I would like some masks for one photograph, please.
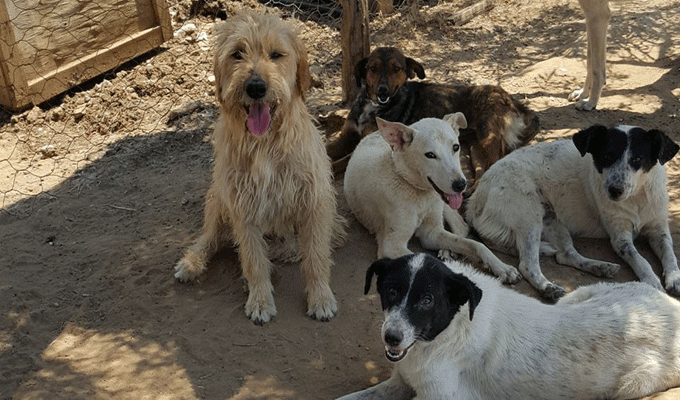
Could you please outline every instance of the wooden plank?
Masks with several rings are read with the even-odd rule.
[[[20,67],[22,57],[18,47],[15,46],[15,39],[14,32],[11,21],[3,0],[0,3],[0,79],[0,85],[0,104],[12,110],[25,106],[29,102],[27,82]]]
[[[162,30],[162,36],[165,41],[172,39],[174,31],[173,30],[170,16],[168,6],[166,0],[151,0],[153,6],[155,11],[156,19],[158,23]]]
[[[158,25],[153,6],[149,1],[113,0],[83,1],[73,0],[23,0],[7,2],[9,17],[13,24],[15,37],[20,39],[16,42],[23,57],[23,72],[29,81],[45,75],[62,66],[89,56],[92,52],[109,47],[124,37],[129,37]]]
[[[28,82],[28,88],[32,102],[36,104],[45,101],[71,87],[86,80],[101,74],[117,66],[123,61],[127,61],[157,47],[164,42],[162,28],[157,26],[122,39],[107,48],[99,50],[89,55],[61,66]]]
[[[353,100],[358,91],[355,80],[354,73],[354,67],[360,60],[368,55],[370,50],[369,41],[369,19],[368,0],[342,0],[341,4],[343,9],[341,33],[342,59],[342,75],[341,82],[343,104]]]

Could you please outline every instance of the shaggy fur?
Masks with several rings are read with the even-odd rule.
[[[266,238],[270,235],[283,238],[285,248],[283,253],[294,257],[296,252],[289,251],[299,242],[301,268],[305,279],[309,316],[324,321],[333,317],[337,310],[337,304],[329,285],[331,269],[331,243],[334,232],[338,238],[344,233],[341,218],[337,215],[335,194],[332,184],[330,164],[321,137],[304,103],[305,94],[310,82],[306,51],[292,28],[275,16],[243,13],[221,25],[216,42],[215,70],[217,99],[222,110],[214,132],[214,169],[212,182],[206,198],[203,233],[176,266],[176,277],[182,281],[192,280],[204,271],[210,258],[229,238],[237,245],[241,266],[250,291],[244,312],[256,323],[261,324],[269,321],[276,313],[270,276],[272,266]]]
[[[470,158],[473,176],[468,176],[473,185],[490,165],[514,149],[527,144],[537,133],[539,124],[537,115],[520,102],[498,86],[450,85],[431,82],[409,81],[417,76],[421,79],[425,78],[424,67],[414,59],[405,56],[397,48],[381,47],[375,49],[355,66],[356,81],[361,90],[353,104],[339,137],[327,144],[327,150],[334,163],[334,172],[342,171],[347,161],[346,155],[352,152],[362,137],[375,131],[375,117],[408,125],[427,117],[442,118],[449,113],[462,112],[469,125],[461,131],[461,145],[466,159]]]
[[[551,248],[557,262],[600,276],[612,277],[619,269],[618,265],[581,256],[573,246],[571,235],[582,237],[609,238],[615,252],[630,265],[640,280],[662,290],[663,286],[649,263],[636,250],[633,240],[638,236],[646,237],[662,265],[666,289],[676,295],[680,294],[680,275],[668,223],[668,194],[664,164],[678,152],[678,145],[660,131],[620,125],[612,128],[596,125],[575,134],[572,140],[562,140],[525,147],[509,155],[490,168],[480,182],[478,189],[469,199],[465,217],[482,238],[496,246],[518,250],[520,273],[547,299],[557,299],[565,293],[563,288],[549,281],[540,270],[539,257],[541,250]]]
[[[415,399],[460,400],[498,400],[635,399],[680,385],[680,302],[646,284],[635,282],[620,284],[603,283],[579,288],[563,298],[555,305],[548,305],[504,287],[496,280],[457,262],[444,263],[431,256],[416,254],[393,260],[378,260],[367,270],[365,292],[369,291],[373,275],[377,275],[377,287],[385,317],[381,332],[387,358],[395,363],[391,378],[371,388],[345,396],[341,400],[400,400]]]

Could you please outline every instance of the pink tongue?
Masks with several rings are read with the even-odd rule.
[[[451,195],[447,195],[448,204],[452,209],[456,210],[461,207],[463,199],[463,197],[461,193],[455,193]]]
[[[250,107],[247,124],[249,130],[252,134],[256,136],[260,136],[264,134],[267,130],[271,121],[269,106],[268,104],[258,103],[253,103]]]

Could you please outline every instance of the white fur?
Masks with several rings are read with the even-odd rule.
[[[483,238],[499,246],[517,250],[520,260],[519,271],[544,297],[556,299],[565,293],[563,289],[547,280],[540,270],[539,253],[541,237],[557,249],[556,256],[558,263],[571,266],[599,276],[613,276],[619,268],[616,264],[586,258],[577,253],[572,242],[571,235],[592,238],[609,238],[616,253],[630,265],[640,280],[662,290],[662,286],[651,266],[636,250],[632,240],[639,235],[647,236],[654,251],[660,259],[664,270],[666,289],[680,294],[680,273],[674,253],[668,223],[668,197],[664,167],[658,163],[648,172],[635,171],[628,166],[628,150],[618,162],[599,173],[594,166],[591,153],[582,157],[570,139],[520,148],[495,164],[485,173],[475,193],[469,198],[465,217]],[[611,200],[606,191],[610,184],[618,182],[625,191],[618,201]],[[619,130],[628,132],[632,127],[618,126]]]
[[[468,227],[457,212],[445,204],[428,179],[429,177],[441,190],[453,195],[452,185],[455,180],[465,180],[459,158],[460,151],[452,149],[458,145],[459,127],[466,128],[466,121],[461,113],[445,115],[444,120],[429,118],[424,119],[410,126],[378,120],[380,131],[368,135],[358,144],[348,164],[344,180],[344,190],[349,207],[360,222],[370,231],[375,234],[378,242],[378,258],[386,257],[393,258],[412,253],[406,246],[412,235],[418,237],[423,247],[433,250],[443,250],[445,255],[450,251],[480,260],[505,282],[516,282],[520,277],[516,269],[502,262],[483,244],[467,238]],[[388,132],[398,131],[405,137],[404,144],[391,147],[384,137]],[[424,155],[429,152],[436,152],[436,159],[429,159]],[[445,219],[454,233],[444,230]]]
[[[588,111],[596,108],[603,87],[606,83],[606,38],[611,12],[609,6],[609,0],[579,0],[579,3],[584,13],[586,21],[587,51],[587,70],[586,79],[583,87],[573,91],[568,98],[571,101],[577,101],[576,108],[580,110]]]
[[[647,285],[636,282],[621,284],[602,283],[577,289],[563,298],[555,305],[548,305],[504,287],[497,280],[456,262],[447,262],[450,269],[464,275],[483,291],[471,321],[469,317],[469,302],[462,306],[447,328],[431,342],[416,341],[402,360],[395,363],[391,378],[371,388],[344,396],[338,400],[401,400],[412,399],[461,400],[507,400],[632,399],[680,385],[680,302]]]

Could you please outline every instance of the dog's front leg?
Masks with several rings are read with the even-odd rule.
[[[260,227],[248,222],[239,220],[234,222],[234,237],[237,244],[239,257],[244,277],[247,281],[249,292],[245,308],[245,313],[256,324],[261,325],[270,321],[277,314],[273,296],[273,287],[271,283],[271,275],[272,265],[267,256],[267,245]]]
[[[665,289],[671,294],[675,296],[680,296],[680,271],[677,263],[677,259],[674,253],[672,239],[668,226],[663,227],[659,227],[650,231],[648,238],[650,246],[661,262],[665,281]]]
[[[511,284],[519,281],[522,278],[517,269],[503,262],[499,259],[485,246],[481,243],[458,235],[452,234],[442,229],[420,230],[416,233],[420,240],[423,247],[433,250],[439,250],[444,249],[467,256],[472,256],[479,260],[497,276],[502,282]]]
[[[411,400],[415,398],[416,394],[414,390],[407,384],[396,370],[393,370],[392,376],[388,380],[384,381],[379,384],[367,389],[349,394],[335,400]]]
[[[329,321],[337,312],[337,303],[329,284],[330,280],[332,262],[331,257],[331,243],[334,220],[333,207],[335,203],[331,198],[326,201],[311,207],[308,211],[310,216],[303,222],[300,228],[300,243],[302,256],[301,268],[306,284],[308,307],[307,315],[321,321]]]
[[[638,252],[634,245],[632,232],[625,230],[616,230],[612,229],[610,232],[610,241],[615,252],[630,265],[640,281],[647,283],[663,292],[664,290],[659,279],[654,272],[650,264]]]

